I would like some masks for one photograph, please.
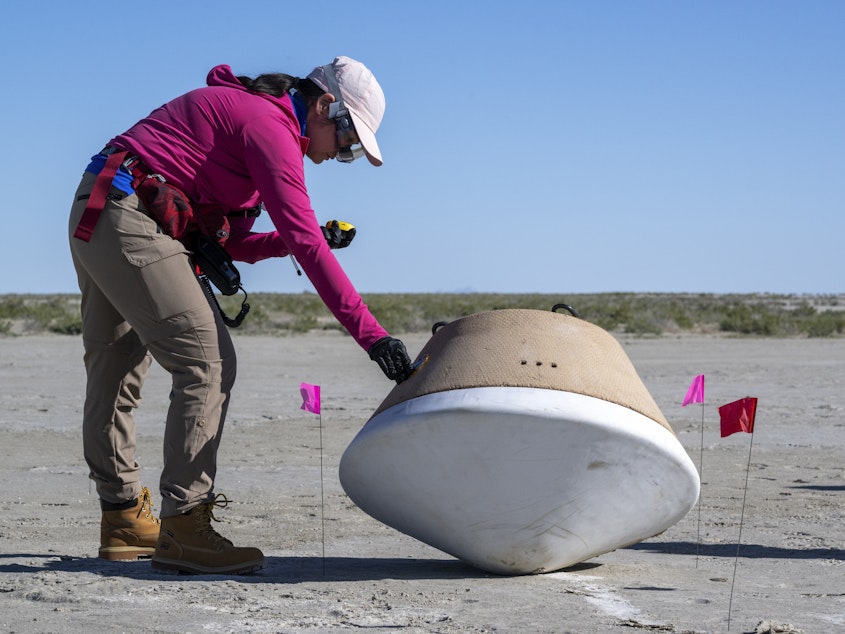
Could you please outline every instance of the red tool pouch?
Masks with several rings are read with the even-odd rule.
[[[193,249],[196,238],[201,234],[223,245],[229,234],[229,223],[222,208],[216,205],[202,204],[194,206],[180,189],[164,181],[156,175],[149,175],[142,179],[135,188],[135,193],[143,204],[147,212],[162,228],[166,234],[181,241],[189,248]]]
[[[177,188],[161,180],[155,176],[148,176],[139,182],[135,189],[136,194],[145,207],[147,214],[159,224],[167,235],[177,239],[182,240],[189,231],[196,228],[194,220],[193,210],[185,195]]]

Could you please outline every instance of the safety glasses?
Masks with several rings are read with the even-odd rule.
[[[364,149],[361,144],[350,115],[343,100],[334,70],[331,65],[324,65],[323,69],[329,91],[335,98],[334,102],[330,104],[328,118],[335,121],[338,149],[337,160],[346,163],[350,163],[364,155]]]

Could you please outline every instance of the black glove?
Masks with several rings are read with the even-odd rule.
[[[321,227],[324,236],[330,248],[333,249],[345,248],[351,243],[356,233],[355,227],[346,223],[342,223],[336,220],[332,220],[327,223],[325,227]],[[341,225],[343,225],[349,228],[341,228]]]
[[[401,383],[409,377],[413,372],[411,360],[402,341],[387,335],[373,344],[368,352],[371,359],[376,361],[388,379]]]

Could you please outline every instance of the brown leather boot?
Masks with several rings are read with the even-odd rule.
[[[101,545],[99,549],[99,557],[110,561],[134,561],[141,557],[149,557],[154,554],[160,528],[160,520],[152,514],[152,504],[150,490],[144,486],[135,506],[121,510],[103,511],[101,521]]]
[[[152,567],[156,569],[194,574],[245,574],[262,568],[264,563],[263,553],[258,548],[246,547],[235,547],[232,542],[218,534],[211,525],[211,520],[219,521],[213,514],[213,507],[224,508],[229,505],[229,500],[222,494],[218,494],[211,502],[198,505],[185,514],[162,518],[161,531],[152,561]]]

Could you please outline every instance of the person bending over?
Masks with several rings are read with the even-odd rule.
[[[82,331],[87,385],[83,416],[83,452],[102,505],[100,558],[128,561],[151,555],[154,568],[192,573],[246,573],[263,567],[263,553],[254,547],[236,547],[212,528],[213,509],[228,505],[227,497],[214,491],[218,451],[236,371],[235,349],[220,313],[203,292],[190,253],[199,234],[223,246],[234,260],[252,263],[266,258],[294,256],[331,312],[391,380],[401,382],[411,374],[411,361],[402,342],[390,336],[368,309],[329,247],[344,245],[321,228],[312,209],[304,179],[304,155],[317,164],[334,158],[347,163],[363,156],[375,167],[383,163],[375,135],[386,108],[383,93],[371,71],[358,61],[340,56],[301,79],[284,73],[237,77],[227,64],[210,70],[206,85],[167,102],[109,143],[86,167],[69,216],[70,247],[82,297]],[[141,486],[135,451],[134,409],[138,406],[143,382],[153,359],[172,375],[172,387],[164,435],[164,461],[160,480],[161,520],[153,514],[149,488]],[[260,234],[251,230],[256,214],[265,208],[276,230]]]

